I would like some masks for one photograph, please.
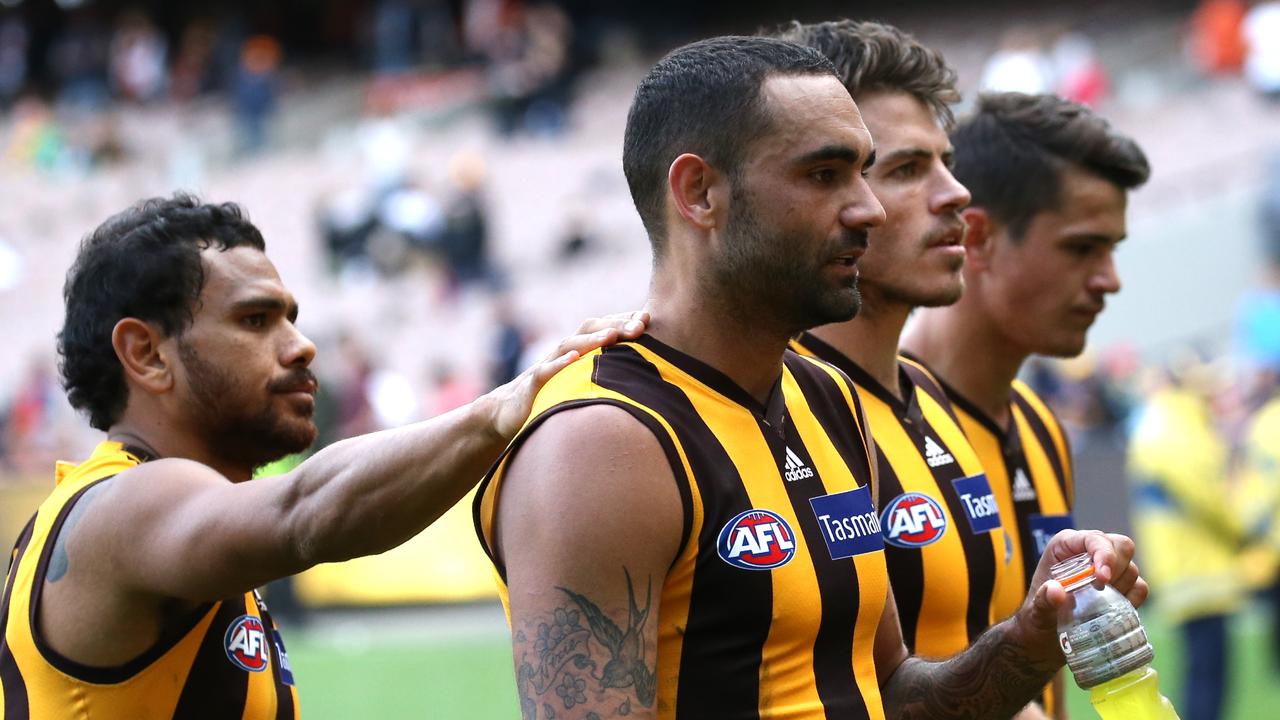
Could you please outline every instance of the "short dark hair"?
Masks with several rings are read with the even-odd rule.
[[[667,174],[673,160],[683,153],[695,153],[722,171],[735,176],[750,144],[770,128],[770,117],[759,95],[764,81],[774,75],[835,75],[831,62],[815,50],[769,37],[727,36],[699,41],[674,50],[656,64],[638,86],[628,116],[624,139],[623,168],[638,212],[653,245],[655,257],[661,256],[666,230],[663,225]]]
[[[170,198],[150,198],[106,220],[82,241],[64,286],[65,320],[58,337],[59,368],[70,405],[87,413],[93,427],[105,431],[118,420],[128,400],[123,371],[110,340],[115,326],[122,318],[131,317],[156,324],[169,336],[179,335],[190,326],[206,278],[199,252],[211,246],[220,250],[243,246],[266,250],[262,235],[235,203],[203,204],[195,196],[179,193]]]
[[[793,21],[776,29],[773,36],[817,49],[832,61],[839,77],[855,100],[862,93],[878,91],[895,91],[909,94],[926,106],[944,128],[950,128],[955,121],[951,106],[959,102],[962,97],[956,87],[957,74],[946,62],[941,53],[922,44],[913,36],[893,26],[877,22],[842,20],[808,24]]]
[[[1007,225],[1013,240],[1021,239],[1031,219],[1038,213],[1058,207],[1060,201],[1062,172],[1073,166],[1100,177],[1127,191],[1144,184],[1151,173],[1146,156],[1134,140],[1113,131],[1107,121],[1084,106],[1049,94],[1031,95],[1020,93],[990,93],[980,96],[974,112],[960,121],[950,135],[955,148],[954,176],[972,192],[972,206],[983,208],[998,221]]]

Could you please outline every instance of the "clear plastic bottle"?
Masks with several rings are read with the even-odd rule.
[[[1136,610],[1123,595],[1109,585],[1095,588],[1092,562],[1088,555],[1082,554],[1058,563],[1051,568],[1051,576],[1060,582],[1068,594],[1068,600],[1059,611],[1058,626],[1060,644],[1078,686],[1089,691],[1092,704],[1103,720],[1179,720],[1171,703],[1159,693],[1157,672],[1150,666],[1154,653]]]

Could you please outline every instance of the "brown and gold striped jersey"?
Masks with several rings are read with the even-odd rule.
[[[1015,381],[1010,392],[1011,429],[1005,430],[943,381],[942,385],[952,400],[961,424],[988,474],[1002,511],[1012,516],[1017,528],[1013,544],[1011,564],[1019,580],[997,604],[1002,617],[1012,614],[1022,603],[1039,560],[1049,540],[1060,530],[1074,527],[1072,463],[1067,438],[1054,414],[1024,382]]]
[[[994,600],[995,621],[1013,614],[1023,603],[1039,560],[1049,540],[1060,530],[1075,527],[1072,513],[1074,487],[1070,450],[1066,435],[1053,412],[1025,383],[1015,380],[1009,394],[1011,425],[1007,431],[941,378],[937,378],[945,392],[968,439],[977,454],[988,477],[1003,517],[1011,518],[1009,580],[999,587]],[[1048,713],[1055,713],[1055,697],[1047,691],[1039,700]],[[917,358],[909,357],[911,361],[926,367]]]
[[[844,374],[826,364],[788,352],[769,403],[763,405],[717,370],[646,335],[637,340],[592,352],[554,377],[539,395],[529,423],[484,482],[475,502],[476,529],[502,580],[506,571],[491,546],[504,469],[521,442],[553,413],[594,402],[621,407],[652,431],[663,447],[682,498],[685,531],[680,550],[663,583],[659,615],[656,707],[661,718],[884,718],[872,651],[888,590],[882,539],[872,491],[871,452],[855,390]],[[590,482],[589,478],[565,477],[564,482]],[[504,603],[508,602],[505,585],[499,584]]]
[[[942,388],[924,368],[904,358],[899,360],[899,382],[904,400],[886,388],[850,358],[811,334],[804,334],[793,345],[799,352],[823,359],[845,372],[857,387],[878,450],[879,505],[890,578],[899,612],[904,639],[912,652],[927,657],[947,657],[964,649],[996,620],[995,601],[1002,584],[1016,580],[1008,570],[1009,544],[1003,519],[979,459],[963,433]]]
[[[15,544],[0,606],[0,720],[62,720],[66,718],[148,720],[188,717],[267,720],[297,719],[298,701],[282,640],[256,592],[202,605],[191,613],[183,625],[167,632],[151,649],[121,667],[90,667],[61,655],[43,641],[36,620],[36,608],[57,535],[74,505],[89,489],[142,462],[146,454],[114,442],[102,442],[88,460],[78,465],[59,463],[56,488],[37,511]]]

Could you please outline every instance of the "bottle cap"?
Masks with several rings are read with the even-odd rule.
[[[1050,576],[1059,582],[1065,590],[1071,591],[1092,581],[1094,577],[1094,570],[1090,556],[1086,554],[1079,554],[1055,564],[1050,569]]]

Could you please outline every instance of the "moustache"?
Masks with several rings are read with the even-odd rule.
[[[289,372],[288,374],[269,383],[268,390],[274,393],[304,392],[317,393],[319,389],[319,382],[315,375],[308,368],[300,368]]]
[[[967,226],[963,219],[958,215],[953,218],[944,221],[929,231],[925,237],[925,247],[931,247],[941,243],[949,236],[955,236],[962,244]]]
[[[869,234],[867,230],[863,229],[846,229],[842,234],[841,241],[838,245],[838,250],[835,254],[855,248],[860,249],[865,251],[868,247],[869,239]]]

